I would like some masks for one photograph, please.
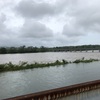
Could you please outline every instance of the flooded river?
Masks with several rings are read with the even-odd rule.
[[[100,59],[100,52],[93,52],[95,53],[91,52],[49,52],[45,53],[32,53],[18,54],[4,54],[0,55],[0,63],[9,63],[7,62],[17,63],[18,65],[19,61],[25,61],[30,63],[39,62],[53,62],[57,60],[60,60],[64,59],[68,61],[73,61],[77,59],[80,59],[84,57],[86,59],[94,58],[95,59]]]
[[[2,99],[17,96],[21,95],[26,94],[37,92],[50,89],[57,88],[61,87],[75,84],[83,82],[91,81],[93,80],[100,79],[100,62],[93,62],[91,63],[87,63],[73,64],[69,64],[62,66],[57,66],[42,68],[32,69],[20,71],[10,72],[6,72],[0,73],[0,99]],[[72,60],[78,59],[84,57],[88,59],[91,58],[96,58],[100,59],[100,53],[35,53],[37,54],[34,53],[30,54],[14,54],[0,55],[0,63],[5,63],[10,61],[14,63],[18,63],[20,61],[29,61],[30,63],[33,62],[51,62],[57,60],[65,59],[69,61],[74,61]],[[91,98],[89,99],[84,99],[87,100],[93,100],[91,95]],[[70,97],[74,99],[67,99],[70,100],[74,100],[75,97]],[[84,100],[82,99],[77,99],[80,100]],[[96,99],[94,100],[98,100],[100,99]],[[100,96],[96,97],[97,98]]]

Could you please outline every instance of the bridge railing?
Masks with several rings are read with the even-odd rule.
[[[95,89],[100,88],[100,80],[96,80],[94,81],[93,81],[82,83],[69,86],[58,88],[44,91],[30,94],[20,96],[11,98],[3,99],[6,100],[54,100],[58,98],[64,97],[70,95],[77,94],[82,92],[89,91]]]

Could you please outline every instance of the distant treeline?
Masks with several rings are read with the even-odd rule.
[[[0,47],[0,54],[15,53],[31,53],[46,52],[58,52],[63,51],[61,52],[66,51],[64,52],[71,51],[82,51],[95,50],[99,50],[100,52],[100,45],[82,45],[80,46],[70,46],[56,47],[50,47],[52,48],[48,47],[43,47],[45,46],[37,47],[30,46],[28,47],[24,46],[16,47]]]

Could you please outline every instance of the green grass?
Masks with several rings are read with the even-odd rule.
[[[69,62],[63,59],[61,60],[63,61],[56,60],[55,62],[47,63],[38,63],[36,62],[32,64],[30,64],[27,62],[20,62],[17,66],[16,64],[12,64],[11,62],[4,64],[0,64],[0,72],[9,71],[13,71],[22,70],[29,69],[38,68],[42,68],[52,66],[56,66],[63,65],[71,63],[78,63],[76,64],[81,63],[89,63],[95,61],[100,61],[97,59],[93,59],[85,60],[83,57],[82,59],[78,59],[72,62]]]
[[[87,59],[89,60],[85,59],[81,58],[83,59],[78,59],[73,62],[74,63],[89,63],[95,61],[100,61],[97,59]]]

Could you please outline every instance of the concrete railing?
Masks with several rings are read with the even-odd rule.
[[[58,88],[44,91],[30,94],[20,96],[12,98],[4,99],[5,100],[55,100],[56,99],[57,100],[58,98],[65,97],[69,95],[77,94],[82,92],[89,91],[95,89],[100,88],[100,80],[96,80],[94,81],[93,81],[82,83],[69,86]]]

